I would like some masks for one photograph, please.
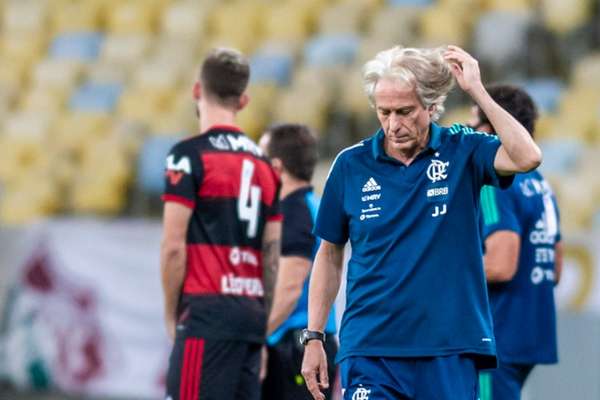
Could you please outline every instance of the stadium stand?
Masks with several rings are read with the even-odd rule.
[[[598,18],[598,5],[589,0],[568,3],[560,0],[293,0],[206,1],[180,0],[84,0],[5,0],[0,2],[0,150],[1,222],[27,222],[52,215],[80,213],[119,215],[134,209],[135,191],[154,193],[158,190],[144,173],[157,158],[146,154],[151,144],[194,133],[196,126],[191,87],[201,55],[213,45],[236,45],[250,57],[253,71],[250,91],[252,102],[240,115],[240,125],[256,139],[267,125],[285,120],[307,123],[336,148],[325,148],[325,156],[367,134],[374,120],[360,83],[360,68],[375,52],[395,44],[427,46],[455,43],[464,46],[478,56],[487,79],[522,84],[532,94],[542,112],[537,133],[547,153],[543,167],[560,188],[561,201],[576,201],[567,195],[566,185],[575,185],[596,165],[587,159],[600,144],[600,61],[598,37],[590,27]],[[469,110],[459,93],[449,98],[447,117],[464,120]],[[597,202],[581,208],[577,220],[583,223],[598,211]],[[44,191],[29,183],[46,173]],[[591,198],[598,200],[599,184],[593,184]],[[57,197],[53,194],[63,190],[68,195]],[[12,214],[7,204],[19,206]],[[569,46],[576,39],[585,45]],[[553,178],[560,175],[574,178],[565,180]],[[544,66],[535,65],[537,59],[544,61]],[[538,11],[541,18],[531,18]]]

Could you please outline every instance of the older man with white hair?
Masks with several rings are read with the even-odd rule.
[[[333,163],[325,188],[314,232],[322,239],[312,271],[309,295],[309,322],[301,340],[306,345],[302,372],[314,399],[324,399],[321,390],[329,385],[322,340],[328,313],[340,285],[344,245],[350,240],[352,251],[347,276],[346,306],[340,330],[340,349],[336,361],[340,363],[345,399],[477,399],[478,369],[496,367],[496,349],[486,291],[478,223],[480,189],[484,184],[505,187],[511,184],[513,174],[537,168],[541,161],[541,152],[524,127],[490,97],[482,84],[477,61],[461,48],[450,46],[444,48],[420,49],[397,47],[381,52],[363,68],[365,88],[382,127],[371,137],[341,152]],[[476,132],[464,126],[441,127],[435,123],[444,110],[443,104],[455,80],[482,110],[498,132],[498,137]]]

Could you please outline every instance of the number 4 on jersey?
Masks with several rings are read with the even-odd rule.
[[[240,184],[240,190],[237,205],[239,219],[242,221],[248,221],[247,234],[248,238],[253,238],[256,236],[258,224],[258,215],[260,202],[261,190],[260,186],[252,185],[251,183],[255,167],[254,163],[249,160],[245,159],[243,160]]]

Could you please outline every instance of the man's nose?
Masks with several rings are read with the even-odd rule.
[[[402,123],[402,121],[401,117],[395,114],[391,114],[389,120],[389,130],[393,131],[397,131],[400,127]]]

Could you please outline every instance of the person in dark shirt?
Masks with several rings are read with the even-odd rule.
[[[499,190],[490,186],[484,186],[481,191],[481,214],[480,223],[485,250],[484,263],[499,363],[498,369],[480,374],[480,388],[481,400],[519,400],[525,382],[536,364],[553,364],[558,362],[554,289],[559,280],[562,268],[562,251],[558,205],[551,187],[537,169],[517,176],[511,187],[505,190]],[[537,112],[534,102],[524,90],[510,85],[492,85],[487,88],[489,94],[497,103],[517,119],[533,137]],[[494,134],[495,129],[478,106],[473,106],[472,117],[469,123],[474,129]]]
[[[266,333],[266,321],[272,299],[280,246],[281,218],[278,201],[279,179],[259,147],[235,126],[235,116],[249,101],[245,93],[249,77],[249,62],[237,51],[230,49],[215,49],[204,59],[199,78],[193,89],[199,117],[199,134],[178,143],[173,147],[166,160],[161,268],[167,331],[174,344],[167,375],[167,400],[258,400],[260,396],[259,372],[261,351]]]
[[[315,195],[311,182],[313,173],[317,160],[317,142],[307,126],[296,124],[282,124],[270,128],[262,137],[259,144],[281,176],[280,206],[283,215],[282,246],[273,306],[268,321],[268,362],[267,373],[263,386],[263,400],[283,400],[310,399],[310,394],[305,385],[300,371],[304,349],[299,340],[302,328],[308,324],[308,279],[314,255],[318,246],[318,239],[313,235],[312,231],[320,199]],[[330,363],[329,373],[335,375],[334,360],[337,350],[335,319],[335,312],[332,307],[325,330],[326,336],[325,350]],[[325,394],[327,399],[331,399],[332,390],[328,389]]]

